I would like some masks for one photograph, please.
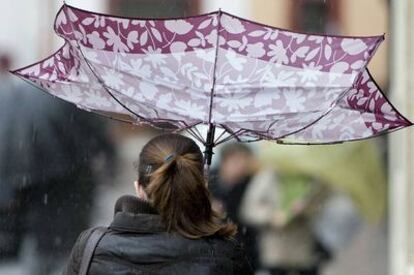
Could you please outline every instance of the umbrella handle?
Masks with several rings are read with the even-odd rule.
[[[204,163],[206,166],[210,166],[211,165],[212,155],[214,154],[213,150],[214,144],[215,126],[214,125],[210,123],[209,126],[206,139],[204,155]]]
[[[214,144],[214,137],[215,127],[213,124],[209,124],[209,128],[207,134],[205,146],[204,157],[204,175],[206,180],[206,184],[208,185],[209,179],[209,174],[212,157],[213,153],[214,154],[213,150]]]

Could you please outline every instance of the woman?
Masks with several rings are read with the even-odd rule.
[[[204,177],[202,153],[194,141],[181,135],[169,134],[155,137],[145,145],[139,157],[138,170],[138,181],[134,183],[137,197],[128,196],[120,197],[115,206],[115,218],[98,244],[92,257],[88,274],[226,274],[251,274],[249,265],[245,259],[244,253],[233,237],[237,231],[235,225],[222,222],[218,213],[212,210],[209,193]],[[64,274],[79,274],[83,251],[91,230],[86,230],[79,238],[73,249],[70,260]]]

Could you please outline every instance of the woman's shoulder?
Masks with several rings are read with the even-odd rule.
[[[211,240],[217,244],[215,252],[219,258],[224,258],[228,259],[233,267],[233,270],[238,271],[234,274],[253,274],[252,269],[246,255],[246,252],[243,244],[235,238],[230,238],[216,237]]]
[[[94,227],[85,230],[80,233],[73,247],[70,255],[69,260],[64,270],[63,274],[65,275],[74,274],[78,274],[82,260],[83,252],[85,249],[88,240],[93,232],[99,228],[106,229],[102,227]]]
[[[80,250],[81,251],[83,251],[83,249],[85,246],[87,241],[93,232],[94,231],[95,231],[97,227],[93,227],[86,229],[80,233],[75,243],[74,248],[76,248]]]
[[[200,242],[204,243],[211,248],[215,249],[219,253],[224,253],[229,256],[233,255],[234,254],[238,254],[239,252],[244,250],[243,245],[243,244],[233,237],[209,236],[211,237],[205,237],[200,239]]]

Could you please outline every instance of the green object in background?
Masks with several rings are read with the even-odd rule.
[[[301,201],[305,201],[310,194],[311,190],[311,178],[302,174],[293,173],[289,173],[285,174],[281,174],[278,176],[280,181],[280,204],[281,210],[288,214],[289,216],[293,214],[293,209],[296,202]]]
[[[259,145],[259,157],[263,165],[270,167],[282,173],[294,173],[305,174],[316,179],[330,189],[341,191],[349,195],[353,200],[363,216],[370,222],[378,222],[382,217],[385,211],[386,199],[386,181],[384,164],[379,151],[375,144],[371,141],[348,143],[333,145],[307,146],[301,145],[294,145],[284,146],[269,142],[264,142]]]

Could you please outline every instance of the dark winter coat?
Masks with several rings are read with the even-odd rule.
[[[174,233],[167,233],[159,215],[147,203],[143,202],[132,196],[124,196],[119,199],[115,208],[115,217],[108,230],[99,243],[95,251],[88,274],[174,274],[180,275],[191,274],[199,275],[208,274],[224,274],[228,275],[235,274],[252,274],[250,268],[243,251],[236,241],[229,240],[218,237],[210,237],[198,239],[189,239]],[[74,275],[78,273],[84,247],[91,231],[87,230],[81,234],[72,251],[71,258],[63,275]]]

